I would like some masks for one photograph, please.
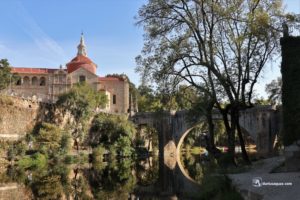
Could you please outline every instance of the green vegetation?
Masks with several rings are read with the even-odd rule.
[[[22,157],[17,163],[18,166],[24,169],[34,168],[35,169],[39,169],[44,168],[47,164],[47,158],[44,154],[38,153],[36,153],[32,155],[27,155]]]
[[[135,140],[135,144],[138,152],[142,154],[145,153],[154,153],[154,154],[158,152],[158,136],[159,134],[156,129],[150,126],[144,125],[145,126],[140,126],[138,130],[137,131],[136,139]]]
[[[273,80],[268,84],[266,86],[265,91],[267,92],[269,100],[273,105],[281,105],[282,103],[282,79],[283,78],[279,77],[275,80]]]
[[[102,164],[104,161],[104,155],[106,150],[105,149],[102,145],[97,146],[96,148],[94,148],[92,153],[93,159],[93,164],[96,165],[100,163]]]
[[[62,135],[62,130],[58,127],[55,125],[43,122],[40,126],[38,132],[35,136],[35,138],[34,145],[37,150],[43,153],[53,155],[57,154],[60,150],[61,149]]]
[[[238,2],[232,1],[209,1],[167,0],[165,1],[149,1],[138,10],[137,24],[144,27],[145,42],[141,55],[136,58],[139,72],[144,83],[150,83],[155,82],[163,93],[167,94],[179,85],[186,84],[207,99],[208,108],[216,108],[222,116],[228,137],[228,153],[231,157],[231,161],[234,165],[235,147],[235,135],[237,134],[241,146],[243,159],[250,165],[250,162],[239,122],[239,111],[253,107],[254,89],[260,75],[266,65],[276,54],[280,46],[279,41],[282,29],[281,22],[284,15],[281,0],[274,0],[271,4],[269,0],[252,1],[242,0]],[[211,120],[208,111],[207,116],[209,124]],[[299,91],[293,91],[292,94],[299,94]],[[288,98],[297,101],[298,98]],[[290,57],[297,58],[295,54]],[[292,63],[297,66],[297,61]],[[292,72],[294,76],[298,73]]]
[[[174,110],[191,109],[198,97],[196,90],[192,87],[190,87],[183,85],[180,86],[174,90],[170,91],[166,91],[162,88],[158,87],[156,93],[150,86],[142,85],[137,88],[137,99],[138,107],[140,112],[153,112],[165,110],[169,111],[170,110]]]
[[[7,59],[1,59],[0,62],[0,91],[9,87],[10,84],[14,84],[18,77],[17,75],[11,73],[11,68],[9,63]]]
[[[78,151],[80,145],[84,140],[89,128],[89,120],[93,115],[94,111],[98,108],[99,109],[105,106],[107,102],[107,98],[105,94],[98,91],[91,87],[85,83],[81,83],[72,87],[69,91],[59,96],[56,106],[62,110],[66,113],[69,112],[74,119],[72,122],[72,120],[67,124],[66,131],[70,132]]]
[[[43,168],[50,162],[56,162],[60,159],[62,159],[69,150],[69,137],[67,137],[59,127],[53,124],[43,122],[35,126],[34,130],[31,134],[27,136],[26,140],[16,142],[9,147],[7,155],[9,160],[15,160],[18,167],[24,169]]]
[[[123,157],[129,157],[133,155],[134,151],[133,146],[134,148],[134,141],[136,134],[136,130],[134,125],[132,122],[128,121],[126,116],[118,115],[113,115],[101,113],[95,116],[92,122],[88,138],[88,143],[93,147],[98,148],[98,153],[103,148],[107,150],[112,157],[115,153],[116,154]]]
[[[79,123],[83,120],[85,120],[90,117],[93,112],[96,108],[102,108],[106,105],[107,101],[107,99],[106,95],[100,92],[96,91],[90,86],[85,83],[81,83],[74,86],[67,92],[59,96],[58,100],[56,104],[59,107],[66,111],[69,111],[72,115],[77,123]]]
[[[131,159],[121,159],[119,160],[111,160],[108,165],[103,166],[102,168],[97,167],[93,170],[89,171],[88,178],[92,191],[93,195],[95,199],[127,199],[130,192],[132,192],[136,183],[136,177],[132,173],[133,167],[133,163]],[[98,189],[101,188],[101,190]]]

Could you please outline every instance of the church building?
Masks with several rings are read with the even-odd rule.
[[[26,98],[35,98],[40,101],[45,102],[55,102],[60,94],[68,91],[75,83],[85,82],[91,86],[96,90],[100,92],[104,92],[108,98],[108,102],[104,111],[112,113],[127,113],[129,109],[129,82],[125,76],[117,77],[113,76],[101,77],[96,74],[97,65],[87,56],[86,46],[84,40],[83,33],[82,35],[78,47],[78,52],[76,57],[66,64],[66,68],[61,67],[57,69],[47,68],[28,68],[12,67],[12,72],[17,73],[20,78],[16,83],[17,84],[11,86],[11,91],[14,95]]]

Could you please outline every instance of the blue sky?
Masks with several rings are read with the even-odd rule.
[[[12,66],[21,67],[43,67],[56,68],[61,64],[65,64],[73,58],[76,54],[81,32],[84,32],[88,55],[98,66],[97,73],[102,76],[109,73],[126,73],[136,84],[140,78],[134,73],[135,63],[135,58],[141,50],[143,44],[142,29],[135,26],[135,22],[134,17],[144,1],[140,0],[53,0],[25,0],[21,1],[13,0],[0,0],[0,22],[1,26],[0,37],[0,58],[7,58]]]
[[[76,54],[81,32],[84,32],[88,55],[98,66],[97,73],[102,76],[109,73],[126,73],[135,84],[139,84],[139,76],[134,71],[136,65],[135,58],[141,51],[143,44],[143,29],[134,25],[135,22],[134,17],[139,9],[147,0],[42,0],[0,0],[0,23],[1,27],[0,36],[0,58],[7,58],[12,66],[21,67],[39,67],[56,68],[61,64],[65,64],[73,58]],[[268,82],[280,75],[279,60],[265,69],[263,76],[257,88],[259,95],[265,95],[264,90],[264,85]],[[286,10],[291,12],[300,13],[300,0],[283,0],[286,5]]]

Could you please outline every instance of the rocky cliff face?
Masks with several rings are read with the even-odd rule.
[[[31,191],[23,186],[16,183],[1,183],[0,186],[0,199],[3,200],[20,200],[20,199],[24,200],[28,200],[33,199],[33,196]]]
[[[13,98],[4,96],[0,96],[0,140],[14,140],[24,136],[31,131],[35,124],[38,119],[41,108],[40,109],[39,103],[37,103],[21,99]]]

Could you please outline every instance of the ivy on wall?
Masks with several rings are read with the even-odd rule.
[[[292,144],[295,141],[300,139],[300,37],[294,37],[290,36],[288,37],[284,37],[281,39],[282,53],[282,63],[281,67],[282,77],[282,94],[283,116],[283,141],[285,146]]]

